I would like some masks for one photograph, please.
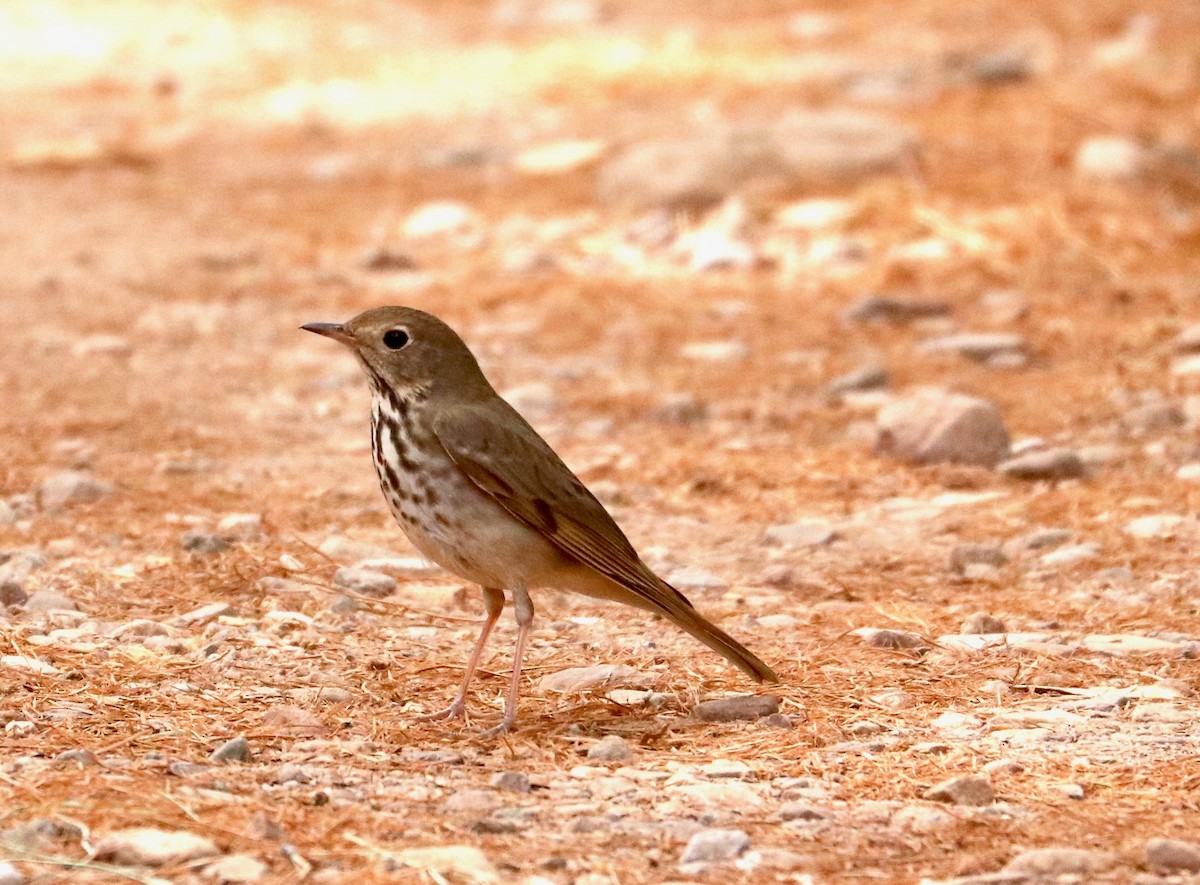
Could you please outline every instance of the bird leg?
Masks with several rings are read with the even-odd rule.
[[[495,588],[481,587],[486,613],[486,617],[467,664],[465,673],[458,696],[448,707],[438,712],[417,716],[421,720],[449,720],[464,716],[467,693],[481,658],[487,640],[503,609],[505,602],[503,591]]]
[[[510,682],[505,701],[505,710],[503,718],[498,725],[481,733],[480,738],[489,739],[508,732],[516,722],[518,698],[523,657],[528,636],[533,621],[534,611],[532,602],[524,587],[517,586],[512,589],[515,618],[518,626],[518,630],[513,659],[513,668]]]

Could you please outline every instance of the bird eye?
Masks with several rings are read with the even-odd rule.
[[[395,350],[399,350],[408,344],[410,340],[410,336],[405,330],[397,328],[387,331],[383,337],[383,342],[388,349]]]

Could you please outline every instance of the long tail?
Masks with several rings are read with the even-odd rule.
[[[662,612],[679,627],[739,668],[756,681],[776,683],[780,681],[778,675],[765,663],[736,640],[706,619],[693,608],[681,606],[672,606],[671,610]]]

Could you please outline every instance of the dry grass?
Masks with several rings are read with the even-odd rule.
[[[915,752],[941,714],[1043,709],[1063,700],[1050,689],[1197,681],[1189,659],[870,650],[849,630],[886,625],[936,639],[982,608],[1026,629],[1057,621],[1059,633],[1200,633],[1191,539],[1132,541],[1120,528],[1138,514],[1200,510],[1200,487],[1174,480],[1171,466],[1196,457],[1187,432],[1129,441],[1114,430],[1123,391],[1191,392],[1168,374],[1171,336],[1197,317],[1195,191],[1185,170],[1112,186],[1081,183],[1069,166],[1081,138],[1113,132],[1196,144],[1195,25],[1181,4],[1149,4],[1162,23],[1150,61],[1096,74],[1085,59],[1146,4],[990,5],[862,3],[829,8],[839,27],[819,48],[851,68],[912,61],[928,74],[954,55],[1029,44],[1043,61],[1032,80],[991,89],[968,83],[884,111],[921,133],[920,169],[823,193],[855,202],[847,230],[869,245],[869,260],[851,277],[787,276],[767,268],[733,275],[502,274],[503,242],[466,253],[417,246],[423,277],[410,285],[361,272],[356,259],[427,198],[465,199],[489,220],[579,218],[599,237],[625,219],[593,208],[591,172],[534,180],[494,166],[424,170],[408,162],[436,147],[601,136],[619,144],[679,128],[696,114],[768,118],[791,106],[838,101],[845,77],[785,28],[795,9],[753,3],[731,21],[704,5],[681,36],[649,12],[619,2],[611,28],[502,39],[473,4],[425,6],[404,33],[432,35],[404,58],[373,41],[356,55],[334,24],[394,20],[391,5],[261,7],[233,2],[149,20],[145,4],[124,3],[99,32],[81,5],[63,1],[46,12],[109,42],[99,56],[57,56],[53,89],[30,84],[22,47],[0,41],[0,148],[80,130],[146,147],[150,156],[55,170],[0,172],[0,241],[7,356],[0,366],[0,493],[13,496],[82,459],[118,493],[0,532],[0,551],[35,545],[53,552],[49,579],[103,626],[144,617],[170,625],[180,653],[68,631],[54,636],[23,615],[0,626],[2,653],[46,660],[56,676],[0,670],[0,721],[33,720],[36,734],[0,737],[2,827],[45,817],[101,834],[119,826],[178,826],[268,861],[270,881],[419,879],[422,874],[381,872],[380,857],[410,845],[475,844],[509,877],[565,880],[592,871],[625,883],[673,880],[681,842],[667,829],[631,824],[729,811],[677,805],[665,787],[612,797],[564,817],[573,769],[596,737],[618,733],[639,749],[634,766],[669,776],[721,757],[747,762],[753,788],[800,776],[830,787],[845,819],[803,831],[777,824],[778,793],[735,817],[757,847],[786,847],[810,857],[806,870],[828,881],[903,881],[995,870],[1020,847],[1055,844],[1135,850],[1150,835],[1194,835],[1195,751],[1185,721],[1129,756],[1084,767],[1067,745],[1020,753],[1023,770],[996,781],[999,796],[1024,810],[987,819],[949,807],[954,822],[928,833],[898,832],[875,803],[915,803],[927,786],[990,762],[970,742],[947,740],[944,754]],[[732,588],[690,595],[779,669],[790,730],[690,722],[695,701],[748,686],[697,646],[639,615],[549,595],[540,606],[529,676],[591,663],[631,664],[671,700],[658,711],[601,697],[525,696],[520,730],[493,745],[472,736],[497,713],[513,632],[505,623],[478,683],[470,728],[415,720],[450,697],[475,629],[476,598],[444,582],[421,582],[352,616],[329,615],[333,566],[314,546],[331,533],[403,548],[380,508],[365,448],[366,395],[348,362],[293,330],[390,301],[432,309],[465,331],[502,389],[546,381],[560,400],[545,432],[586,480],[626,491],[615,512],[636,543],[730,579]],[[1126,457],[1085,484],[1021,486],[975,470],[897,467],[846,441],[853,413],[824,399],[821,384],[871,355],[890,366],[895,387],[936,383],[994,398],[1016,434],[1122,446]],[[1002,327],[1028,337],[1038,358],[1030,369],[1006,374],[955,359],[913,356],[920,328],[846,327],[841,312],[862,294],[893,289],[951,302],[962,328]],[[1002,492],[994,502],[948,510],[899,545],[858,538],[794,557],[761,546],[765,526],[818,515],[870,525],[881,501],[961,490]],[[1037,526],[1062,526],[1100,545],[1101,558],[1031,582],[1014,564],[991,583],[956,581],[944,565],[953,543],[1014,538]],[[480,833],[442,802],[511,768],[555,787],[504,800],[533,809],[518,833]],[[179,533],[245,511],[263,514],[265,533],[213,558],[183,553]],[[710,405],[711,421],[678,428],[645,417],[666,391],[691,393]],[[254,761],[176,778],[171,762],[204,763],[214,747],[240,732],[254,745]],[[695,364],[677,356],[682,341],[744,340],[752,357],[739,364]],[[108,881],[125,874],[90,862],[67,872],[45,855],[25,867],[35,881]],[[152,51],[136,36],[144,20],[194,29],[186,53]],[[979,295],[1003,287],[1023,293],[1025,315],[997,324]],[[896,739],[884,750],[835,750],[865,718]],[[257,580],[295,576],[279,565],[285,553],[303,562],[307,592],[271,594]],[[947,261],[913,262],[894,249],[933,236],[955,245]],[[172,619],[210,600],[230,603],[236,616],[188,628]],[[312,713],[321,728],[294,734],[263,715],[288,704]],[[763,562],[774,555],[795,562],[795,588],[761,587]],[[1131,568],[1138,597],[1106,591],[1089,576],[1116,565]],[[130,354],[79,353],[74,346],[96,333],[126,336]],[[314,781],[299,788],[271,783],[281,763],[302,764]],[[336,181],[313,179],[310,165],[329,156],[350,158]],[[286,690],[344,688],[351,700],[328,704]],[[752,618],[792,613],[796,630],[764,630]],[[609,809],[619,822],[588,831],[571,822]],[[77,831],[56,848],[58,859],[86,857]],[[75,748],[95,753],[100,766],[51,761]],[[983,687],[991,679],[1026,688],[998,700]],[[462,761],[422,761],[412,749],[461,753]],[[168,881],[199,881],[198,868],[161,869]],[[150,88],[160,74],[179,80],[175,99]],[[709,881],[759,881],[769,873],[726,872]],[[1085,801],[1064,799],[1061,783],[1083,783]],[[204,80],[232,56],[237,76]],[[226,24],[246,29],[219,53]],[[564,625],[566,616],[602,618],[594,627]],[[297,611],[313,622],[266,617],[270,611]],[[736,316],[714,307],[732,299],[748,306]],[[194,464],[194,472],[162,471],[166,460]],[[901,690],[899,709],[879,699]]]

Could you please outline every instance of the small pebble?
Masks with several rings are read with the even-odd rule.
[[[1151,868],[1174,871],[1200,872],[1200,843],[1173,839],[1158,838],[1147,841],[1145,846],[1146,864]]]
[[[779,713],[779,697],[749,695],[717,699],[700,703],[693,710],[693,717],[702,722],[725,722],[757,719]]]
[[[633,752],[628,742],[623,738],[617,735],[608,735],[589,747],[586,758],[595,761],[613,762],[627,760],[633,756]]]
[[[978,612],[965,619],[959,631],[964,634],[997,634],[1007,632],[1005,622],[985,612]]]
[[[1116,857],[1110,853],[1088,849],[1058,848],[1038,848],[1024,851],[1011,860],[1003,869],[1004,873],[1033,877],[1082,876],[1104,872],[1116,865]]]
[[[923,798],[934,801],[945,802],[959,805],[982,806],[991,804],[994,800],[994,794],[988,779],[976,776],[963,776],[949,779],[929,789],[924,793]]]
[[[228,550],[231,545],[228,539],[219,535],[195,531],[184,532],[181,537],[180,542],[183,549],[193,553],[204,555],[215,555]]]
[[[689,840],[680,859],[680,865],[699,863],[719,863],[736,859],[750,847],[750,838],[744,831],[732,829],[706,829],[695,833]]]
[[[1081,478],[1087,474],[1084,462],[1076,452],[1063,448],[1058,448],[1028,453],[1003,461],[995,469],[1003,475],[1017,479],[1030,480],[1060,480]]]
[[[247,739],[240,735],[229,740],[213,751],[209,758],[215,762],[244,762],[249,760],[251,756],[251,748]]]
[[[998,569],[1008,564],[1009,558],[1000,547],[992,544],[968,543],[956,545],[952,550],[950,557],[950,569],[957,574],[963,574],[969,566],[979,564]]]
[[[877,648],[894,649],[915,648],[925,644],[920,637],[910,633],[888,629],[863,628],[855,632],[861,635],[866,645]]]
[[[337,569],[332,578],[333,583],[338,586],[361,595],[378,598],[385,597],[393,593],[398,585],[396,579],[385,574],[360,568],[341,567]]]
[[[62,471],[49,477],[38,486],[35,495],[40,508],[49,512],[57,511],[70,504],[96,502],[112,494],[115,489],[110,484],[99,481],[88,473],[81,471]]]
[[[499,773],[492,778],[491,785],[495,788],[506,792],[523,793],[528,793],[532,791],[532,786],[527,775],[521,772],[511,771],[505,771]]]

